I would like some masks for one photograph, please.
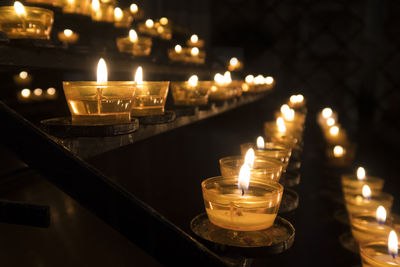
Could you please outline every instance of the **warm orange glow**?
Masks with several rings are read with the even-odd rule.
[[[24,6],[21,2],[17,1],[15,1],[14,4],[14,9],[17,15],[20,16],[26,16],[26,11]]]
[[[194,56],[198,56],[199,54],[199,49],[197,47],[193,47],[191,50],[191,55]]]
[[[100,4],[99,0],[92,0],[92,10],[96,12],[100,10]]]
[[[143,81],[143,68],[140,66],[139,66],[136,71],[134,80],[135,80],[136,83],[142,83]]]
[[[245,78],[245,82],[248,83],[253,83],[254,81],[254,76],[252,75],[247,75]]]
[[[67,37],[71,37],[73,33],[73,31],[69,29],[65,29],[64,31],[64,35]]]
[[[154,21],[151,19],[147,19],[145,23],[146,27],[148,28],[152,28],[154,25]]]
[[[371,190],[369,186],[368,185],[364,185],[362,188],[362,196],[367,199],[371,197]]]
[[[37,96],[41,96],[43,94],[43,90],[40,88],[36,88],[33,92],[34,95]]]
[[[29,97],[31,93],[30,89],[25,88],[25,90],[24,88],[21,92],[21,96],[24,98],[28,98]]]
[[[263,137],[261,136],[259,136],[256,141],[257,147],[257,149],[265,149],[265,142]]]
[[[244,160],[244,163],[248,165],[251,168],[253,168],[254,164],[255,157],[255,153],[253,148],[250,148],[246,153]]]
[[[130,41],[134,43],[137,42],[138,38],[138,36],[135,30],[133,29],[132,28],[129,32],[129,37]]]
[[[198,77],[197,75],[193,75],[189,78],[188,82],[191,87],[196,87],[198,83]]]
[[[107,82],[108,80],[108,73],[106,64],[104,59],[102,58],[101,58],[98,63],[97,68],[97,82]]]
[[[176,50],[174,51],[178,54],[181,53],[182,49],[182,46],[180,45],[176,45],[174,49]]]
[[[283,118],[282,117],[278,117],[276,121],[277,127],[278,127],[278,131],[281,133],[285,133],[286,131],[286,126]]]
[[[249,166],[247,164],[243,164],[241,168],[239,173],[238,186],[242,191],[242,195],[248,190],[250,179],[251,170]]]
[[[136,13],[138,12],[138,6],[136,4],[132,3],[130,6],[130,9],[131,13],[135,14]]]
[[[198,37],[196,34],[193,34],[190,39],[191,42],[193,43],[197,43],[199,38]]]
[[[343,156],[345,153],[345,151],[343,147],[339,145],[336,145],[333,149],[333,153],[334,157],[338,158]]]
[[[161,17],[159,21],[160,23],[160,24],[165,26],[166,25],[167,25],[169,21],[168,20],[166,17],[162,17],[162,19]]]
[[[328,119],[330,117],[331,117],[333,112],[331,108],[325,108],[322,110],[322,114],[323,118]]]
[[[234,57],[230,59],[229,63],[231,66],[236,67],[237,66],[239,62],[237,58],[235,57]]]
[[[331,136],[337,136],[339,133],[339,127],[337,126],[332,126],[329,131]]]
[[[364,180],[366,176],[366,172],[364,168],[362,167],[358,167],[356,173],[357,179],[360,180]]]
[[[224,80],[224,76],[219,73],[217,73],[216,75],[215,73],[214,80],[215,82],[221,85],[224,84],[225,78]]]
[[[26,79],[28,76],[28,72],[24,71],[22,71],[19,73],[19,77],[22,79]]]
[[[268,86],[269,85],[273,84],[274,80],[274,78],[270,76],[266,76],[268,77],[265,77],[265,82]]]
[[[257,84],[263,84],[264,82],[264,77],[261,75],[257,75],[254,79],[254,83]]]
[[[224,74],[224,83],[229,84],[232,82],[231,73],[228,71],[227,70]]]
[[[114,17],[115,21],[121,21],[123,17],[123,12],[121,8],[117,7],[114,10]]]
[[[388,250],[389,254],[393,257],[397,257],[398,253],[398,238],[396,232],[393,230],[391,230],[388,239]]]
[[[382,206],[379,206],[376,211],[376,216],[377,222],[381,224],[385,223],[387,215],[386,209]]]
[[[328,118],[326,121],[327,125],[329,126],[333,126],[335,123],[335,119],[331,117],[332,118]]]
[[[48,88],[46,92],[47,92],[47,94],[52,96],[55,95],[56,91],[56,89],[52,87]]]

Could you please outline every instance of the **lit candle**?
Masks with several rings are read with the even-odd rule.
[[[333,151],[333,155],[335,158],[339,158],[343,157],[346,153],[346,150],[340,145],[336,145],[335,147],[334,145]]]
[[[179,54],[182,52],[182,46],[178,45],[176,45],[175,48],[174,47],[176,53]]]
[[[326,121],[327,126],[333,126],[335,123],[335,119],[333,118],[328,118]]]
[[[342,189],[344,194],[356,194],[362,190],[363,185],[368,185],[372,190],[375,194],[376,193],[380,192],[383,187],[384,183],[384,181],[382,178],[370,176],[367,176],[366,173],[365,169],[362,167],[358,167],[356,173],[356,175],[352,174],[342,175],[341,179],[342,185]]]
[[[333,113],[333,112],[331,108],[324,108],[322,111],[322,117],[325,119],[327,119],[331,117]]]
[[[199,50],[197,47],[193,47],[191,50],[191,55],[194,56],[198,56],[200,51]]]
[[[362,267],[387,267],[400,266],[400,260],[398,257],[398,238],[396,232],[392,230],[389,234],[387,241],[380,241],[372,242],[361,244],[360,249],[360,253],[362,261]]]
[[[125,37],[117,38],[117,46],[120,52],[128,53],[132,54],[136,56],[148,56],[151,52],[152,44],[152,40],[150,37],[146,37],[142,36],[139,38],[135,30],[132,28],[129,32],[129,36]]]
[[[138,4],[132,3],[130,6],[130,11],[133,15],[134,14],[138,13],[139,9],[137,5]]]
[[[116,22],[120,22],[123,18],[123,12],[121,8],[117,7],[114,10],[114,19]]]
[[[254,76],[252,75],[247,75],[245,78],[245,82],[248,84],[250,84],[254,83]]]
[[[330,135],[333,137],[334,137],[338,136],[339,132],[339,127],[337,126],[332,126],[329,130]]]
[[[196,44],[198,41],[198,36],[195,34],[193,34],[190,39],[190,41],[194,44]]]
[[[64,31],[58,33],[58,37],[60,41],[66,44],[72,44],[77,42],[79,38],[79,35],[73,31],[69,29],[65,29]]]
[[[198,37],[198,35],[194,34],[187,40],[186,44],[190,47],[195,47],[202,48],[204,45],[204,40],[203,40]]]
[[[271,180],[267,181],[250,181],[251,171],[249,165],[245,164],[241,167],[238,178],[229,178],[217,177],[209,178],[202,182],[203,197],[206,210],[209,220],[214,224],[220,227],[237,231],[253,231],[265,229],[272,226],[277,214],[282,196],[283,188],[280,184]]]
[[[169,81],[152,82],[143,80],[143,68],[139,66],[135,73],[135,77],[136,91],[132,107],[132,115],[140,117],[144,116],[163,115],[165,111],[165,104],[168,92],[169,85]]]
[[[172,82],[171,85],[172,94],[174,99],[174,104],[178,106],[199,106],[208,104],[208,99],[210,91],[210,87],[212,86],[213,82],[209,81],[199,81],[198,76],[193,74],[186,82]]]
[[[151,19],[147,19],[145,22],[145,26],[148,28],[153,28],[154,26],[154,21]]]
[[[299,95],[292,95],[289,99],[289,103],[291,107],[299,107],[304,106],[304,96],[301,94],[297,94]]]

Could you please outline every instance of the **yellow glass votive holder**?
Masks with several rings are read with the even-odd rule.
[[[389,267],[400,266],[400,259],[397,255],[394,257],[388,253],[388,249],[387,240],[385,241],[379,241],[361,244],[360,247],[360,253],[362,265],[364,267]]]
[[[127,37],[117,38],[117,46],[119,51],[122,52],[131,54],[137,56],[146,56],[150,55],[152,46],[152,39],[149,37],[145,37],[141,36],[134,42],[131,41],[129,37]]]
[[[236,92],[228,85],[223,84],[219,84],[215,82],[214,82],[212,86],[210,88],[210,94],[209,98],[212,100],[221,101],[227,100],[235,97],[236,96]]]
[[[204,46],[204,40],[202,39],[198,39],[197,42],[192,42],[190,38],[186,43],[188,47],[194,47],[203,48]]]
[[[49,39],[51,30],[53,25],[53,19],[54,15],[53,11],[47,9],[36,7],[25,6],[25,14],[18,16],[13,6],[4,6],[0,8],[0,31],[5,32],[10,39],[22,39],[26,38],[37,39]]]
[[[213,224],[223,228],[238,231],[255,231],[265,229],[272,226],[277,215],[279,208],[283,192],[283,186],[276,182],[271,180],[259,181],[250,181],[248,190],[243,196],[241,191],[238,187],[238,178],[225,178],[220,176],[206,179],[201,183],[206,212],[209,219]]]
[[[125,81],[127,82],[101,82],[86,81],[82,82],[63,82],[63,86],[68,106],[72,116],[72,124],[79,125],[105,125],[127,123],[131,122],[131,109],[133,102],[133,98],[136,87],[134,82]]]
[[[136,91],[133,100],[132,111],[132,115],[137,117],[159,115],[163,115],[165,111],[165,105],[169,87],[169,81],[151,82],[145,81],[137,84],[135,81]]]
[[[116,18],[114,12],[114,26],[117,28],[127,28],[131,27],[132,21],[133,21],[133,17],[129,9],[124,9],[126,10],[122,10],[122,17],[120,18]]]
[[[62,7],[64,4],[64,0],[25,0],[26,3],[31,3],[36,4],[47,5],[51,6]]]
[[[138,28],[139,32],[155,37],[158,37],[165,40],[170,40],[172,37],[172,31],[170,27],[168,26],[162,26],[159,22],[155,22],[151,27],[147,26],[146,23],[143,22],[138,24]]]
[[[106,22],[113,23],[114,21],[114,7],[112,4],[100,2],[97,10],[92,8],[91,15],[91,17],[93,21]]]
[[[243,82],[241,81],[235,80],[233,81],[228,85],[231,89],[232,90],[235,97],[240,97],[243,93],[242,86]]]
[[[368,213],[358,213],[352,214],[350,220],[351,228],[353,236],[357,243],[362,244],[360,243],[365,243],[382,240],[386,240],[389,234],[392,229],[392,219],[389,215],[384,223],[379,223],[376,217],[376,213],[366,212]]]
[[[283,163],[278,160],[261,157],[255,157],[253,166],[251,169],[251,180],[273,180],[279,182],[283,169]],[[241,167],[244,163],[244,156],[230,156],[219,159],[220,167],[220,171],[222,176],[226,178],[238,177]]]
[[[174,104],[178,106],[199,106],[207,104],[211,86],[212,86],[213,82],[209,81],[198,81],[196,85],[192,86],[188,81],[184,82],[172,82],[171,85],[172,94],[174,99]]]
[[[361,180],[357,179],[356,175],[349,174],[347,175],[342,175],[341,179],[342,187],[342,188],[344,195],[351,194],[356,194],[363,191],[362,190],[362,189],[364,185],[368,185],[370,188],[373,194],[375,193],[379,193],[382,189],[384,184],[384,180],[382,178],[370,176],[366,176],[365,178]]]
[[[381,204],[386,210],[389,214],[393,203],[393,195],[383,192],[374,193],[368,198],[364,198],[361,193],[358,194],[348,194],[344,196],[346,208],[349,215],[351,219],[352,214],[361,213],[374,213]]]
[[[87,16],[91,16],[92,9],[91,8],[91,0],[77,0],[69,1],[67,0],[64,6],[63,7],[63,13],[79,14]]]
[[[287,129],[285,131],[281,132],[277,126],[276,121],[268,121],[264,123],[264,135],[267,137],[271,137],[280,138],[284,136],[290,136],[296,139],[297,139],[299,143],[302,139],[303,132],[302,128],[291,129],[285,128]],[[286,123],[285,126],[286,127]]]
[[[168,52],[168,56],[171,61],[184,62],[186,61],[186,52],[187,48],[182,48],[179,53],[177,52],[173,49],[169,49]]]
[[[70,30],[65,30],[63,31],[58,33],[58,38],[62,43],[67,44],[73,44],[77,42],[79,38],[79,34]]]
[[[262,157],[276,159],[282,162],[283,164],[283,171],[286,171],[286,168],[289,162],[290,157],[292,152],[290,148],[285,147],[279,144],[266,142],[265,145],[265,149],[258,149],[256,144],[252,143],[249,143],[241,144],[240,149],[241,147],[241,155],[245,155],[247,151],[251,148],[253,148],[256,156],[258,157]]]

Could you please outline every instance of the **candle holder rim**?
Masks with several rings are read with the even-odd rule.
[[[34,11],[38,11],[47,13],[51,16],[54,17],[54,12],[52,10],[45,8],[33,6],[24,5],[24,8],[27,10]],[[0,6],[0,12],[3,11],[10,11],[15,12],[14,6]]]
[[[271,163],[271,165],[277,165],[281,168],[285,165],[279,160],[274,158],[270,158],[259,156],[255,156],[254,161],[259,160],[259,161]],[[222,164],[225,162],[229,160],[233,161],[236,160],[242,160],[244,163],[244,155],[235,155],[231,156],[227,156],[219,159],[219,163]],[[272,166],[271,168],[273,168]]]
[[[145,81],[141,82],[129,81],[109,81],[105,82],[89,81],[63,81],[63,85],[79,85],[98,86],[117,85],[117,84],[132,85],[145,85],[149,84],[153,85],[156,84],[169,85],[170,81]]]
[[[385,241],[381,240],[382,241],[376,241],[364,243],[362,243],[358,246],[360,246],[360,253],[361,257],[365,257],[372,262],[378,265],[375,266],[379,266],[379,265],[381,261],[374,259],[376,258],[371,257],[369,253],[366,253],[366,251],[367,247],[378,246],[384,246],[386,253],[388,249],[388,245],[386,239]],[[400,242],[398,245],[399,249],[400,247]],[[388,252],[387,255],[389,255]]]

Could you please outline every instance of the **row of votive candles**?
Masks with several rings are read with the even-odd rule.
[[[304,99],[300,94],[292,97],[290,102],[284,105],[283,111],[291,113],[289,120],[284,119],[288,116],[281,112],[277,112],[276,116],[280,126],[276,126],[275,121],[265,123],[265,138],[259,136],[255,143],[246,143],[241,145],[241,155],[225,157],[219,160],[221,176],[209,178],[203,181],[201,185],[206,212],[211,223],[222,228],[237,231],[254,231],[266,229],[272,226],[277,215],[282,197],[284,188],[279,182],[281,174],[285,172],[293,151],[301,151],[301,141],[305,118]]]
[[[140,66],[136,72],[134,81],[108,81],[108,72],[106,64],[104,60],[100,58],[97,69],[97,81],[89,82],[64,82],[63,85],[66,98],[72,117],[73,124],[109,124],[128,123],[131,119],[131,114],[134,116],[143,116],[160,115],[164,114],[166,100],[170,83],[169,81],[151,82],[147,81],[143,81],[143,70]],[[172,82],[171,85],[175,105],[180,106],[199,106],[207,104],[209,98],[213,100],[227,100],[241,95],[244,90],[242,88],[245,84],[249,93],[254,84],[241,81],[232,81],[229,71],[224,74],[215,74],[215,81],[199,81],[196,75],[191,76],[187,82]],[[268,90],[274,85],[274,79],[270,76],[269,83],[255,84],[256,92],[262,91],[258,88],[263,85],[263,91]],[[263,77],[263,81],[268,80]]]
[[[384,180],[378,177],[368,176],[364,168],[359,166],[355,175],[343,175],[341,178],[342,186],[346,207],[350,220],[352,233],[355,240],[359,245],[363,267],[372,266],[400,266],[400,260],[397,256],[398,252],[398,239],[397,234],[400,229],[400,222],[398,217],[391,213],[393,201],[393,196],[382,191]]]

